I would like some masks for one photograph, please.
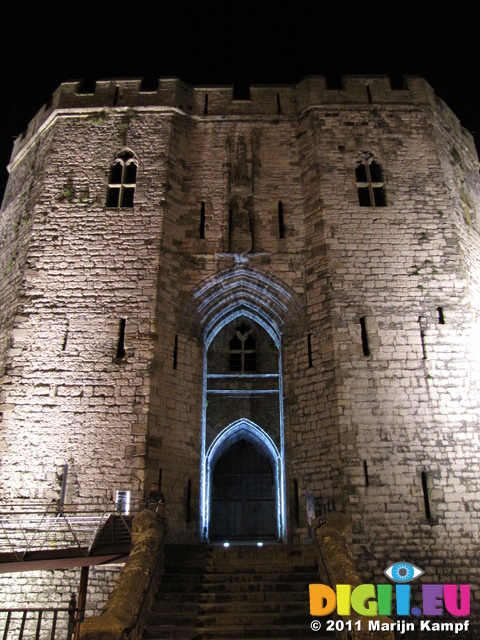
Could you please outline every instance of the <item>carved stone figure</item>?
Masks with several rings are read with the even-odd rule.
[[[231,199],[230,206],[230,253],[248,253],[252,251],[253,245],[253,239],[251,227],[250,213],[245,204],[239,196],[235,196]]]
[[[237,155],[235,171],[235,177],[236,181],[243,182],[248,181],[247,158],[247,152],[246,145],[243,139],[241,138],[238,143],[237,150]]]

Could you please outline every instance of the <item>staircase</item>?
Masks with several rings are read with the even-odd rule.
[[[165,550],[165,571],[162,583],[146,629],[145,637],[151,639],[174,638],[202,640],[279,639],[334,637],[332,633],[313,632],[310,627],[312,618],[309,613],[309,583],[319,582],[314,546],[292,547],[285,545],[270,545],[259,548],[255,546],[207,547],[179,545],[166,545]],[[322,619],[322,632],[326,626]]]
[[[92,546],[91,555],[98,555],[102,554],[119,552],[129,553],[131,548],[131,524],[132,518],[129,516],[123,516],[116,514],[111,514],[106,521],[100,530]]]

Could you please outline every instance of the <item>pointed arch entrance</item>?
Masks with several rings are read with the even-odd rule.
[[[283,466],[281,456],[273,441],[266,432],[257,425],[246,419],[241,419],[228,426],[215,439],[206,454],[208,507],[208,536],[211,541],[276,541],[281,539],[283,527],[281,517]]]
[[[185,296],[179,315],[184,332],[202,339],[204,358],[201,455],[200,528],[204,542],[238,530],[232,525],[227,525],[228,518],[220,515],[222,501],[234,492],[233,477],[236,473],[243,492],[240,497],[243,514],[252,507],[253,498],[247,487],[250,473],[255,477],[259,499],[269,503],[265,510],[274,510],[274,536],[277,541],[285,540],[286,533],[285,458],[281,348],[283,332],[298,332],[304,316],[303,303],[295,292],[275,275],[257,270],[238,258],[234,267],[215,274],[201,283]],[[260,523],[254,531],[244,521],[242,537],[272,531],[272,525]],[[217,479],[223,481],[224,489],[212,492]],[[273,487],[269,495],[266,488],[268,475],[273,479]],[[225,509],[235,512],[233,505],[224,505]]]
[[[284,455],[280,335],[264,316],[242,304],[233,311],[229,310],[207,336],[205,343],[202,491],[202,511],[204,538],[212,542],[230,539],[243,542],[264,540],[277,541],[284,539],[285,528]]]

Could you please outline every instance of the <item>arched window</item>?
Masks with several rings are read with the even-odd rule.
[[[359,202],[359,206],[375,207],[386,206],[386,200],[385,195],[383,174],[381,166],[373,158],[372,154],[364,153],[355,165],[356,182]]]
[[[124,152],[117,157],[111,166],[110,171],[106,206],[113,208],[129,208],[133,207],[136,184],[137,162],[133,155],[128,152]]]
[[[243,324],[236,328],[236,335],[229,341],[229,366],[230,372],[248,373],[256,371],[256,344],[255,340],[251,334],[251,329]]]

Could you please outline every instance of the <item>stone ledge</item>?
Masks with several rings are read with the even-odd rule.
[[[154,513],[145,509],[133,518],[132,527],[133,548],[115,588],[101,615],[87,619],[81,624],[80,633],[80,640],[121,640],[125,631],[135,624],[130,638],[142,637],[143,625],[149,614],[154,595],[163,572],[163,560],[159,562],[138,621],[134,620],[140,605],[144,590],[147,586],[150,569],[157,563],[159,556],[163,554],[163,549],[167,530],[166,526],[158,522]]]
[[[334,512],[328,514],[326,523],[316,530],[316,535],[325,560],[325,568],[334,590],[336,584],[349,584],[353,588],[363,583],[355,568],[350,546],[351,534],[351,522],[349,518],[341,513]],[[380,624],[384,623],[393,624],[393,620],[382,616],[366,618],[353,613],[349,617],[353,624],[358,620],[362,620],[362,629],[358,630],[354,626],[350,633],[353,640],[366,640],[378,638],[378,632],[369,631],[367,621],[372,620],[379,620]],[[386,631],[381,633],[382,640],[394,640],[394,631]]]

